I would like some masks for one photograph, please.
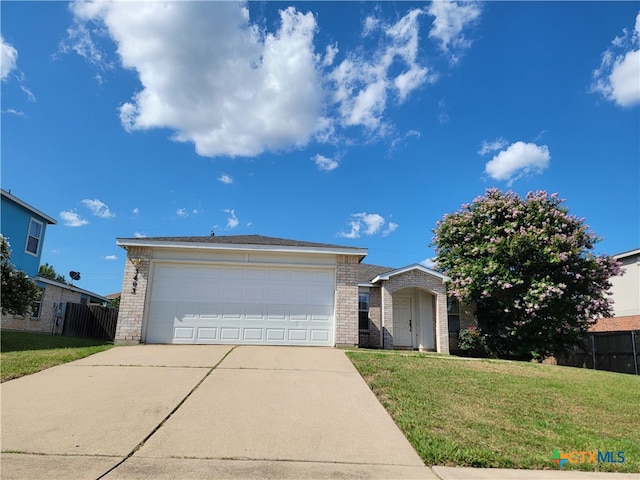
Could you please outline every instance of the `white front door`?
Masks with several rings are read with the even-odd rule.
[[[411,296],[395,295],[393,297],[393,327],[394,347],[413,347],[413,338],[412,329],[413,325],[412,312],[412,300]]]

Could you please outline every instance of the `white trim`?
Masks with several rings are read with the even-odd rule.
[[[225,250],[269,252],[326,254],[333,255],[343,255],[366,256],[368,252],[367,249],[360,248],[340,247],[321,247],[248,244],[211,243],[203,242],[163,241],[140,239],[126,239],[116,238],[116,244],[122,247],[133,246],[190,249]]]
[[[34,281],[43,283],[77,292],[78,293],[85,294],[99,299],[105,302],[109,302],[109,299],[93,292],[76,287],[72,285],[65,284],[48,278],[37,275],[34,279]]]
[[[14,202],[20,206],[26,209],[45,220],[50,224],[57,224],[56,220],[40,211],[6,191],[2,189],[0,194],[5,197]]]
[[[31,216],[30,217],[29,225],[28,227],[25,245],[24,253],[33,256],[38,257],[41,249],[41,244],[43,239],[45,226],[44,227],[44,223]],[[36,253],[28,251],[29,241],[30,237],[36,238],[38,243],[37,244]],[[37,237],[30,235],[32,223],[36,223],[40,225],[40,235],[41,236]]]
[[[413,270],[417,270],[422,272],[436,277],[441,279],[443,283],[449,281],[451,278],[441,273],[423,266],[419,264],[414,264],[395,270],[391,271],[381,275],[376,276],[371,282],[373,284],[378,282],[382,280],[389,280],[390,277],[404,273]]]
[[[636,249],[614,255],[612,257],[617,260],[629,257],[640,254],[640,248]]]

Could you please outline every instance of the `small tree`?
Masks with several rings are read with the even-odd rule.
[[[47,263],[43,263],[45,264],[40,265],[38,274],[39,276],[51,279],[61,283],[67,284],[69,283],[63,274],[62,276],[56,272],[53,266],[52,266]]]
[[[2,313],[9,313],[19,315],[27,315],[31,314],[33,304],[39,300],[40,296],[40,291],[36,285],[25,272],[16,269],[14,265],[10,262],[11,252],[9,243],[5,237],[0,234],[1,248],[1,305]]]
[[[511,191],[504,193],[497,189],[488,189],[484,196],[478,197],[455,213],[446,215],[437,224],[433,244],[436,248],[436,263],[451,279],[449,292],[461,301],[476,304],[478,324],[485,337],[488,349],[498,357],[527,359],[567,353],[574,346],[582,343],[590,326],[599,317],[612,315],[611,301],[608,297],[611,277],[622,272],[619,263],[610,256],[593,254],[592,250],[598,239],[581,219],[571,215],[556,194],[550,195],[542,191],[528,194],[524,199]]]

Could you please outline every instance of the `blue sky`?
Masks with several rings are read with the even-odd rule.
[[[2,2],[1,125],[2,188],[59,220],[47,232],[42,259],[61,273],[81,271],[80,287],[105,295],[120,290],[126,253],[115,244],[116,237],[256,234],[369,248],[368,263],[399,267],[433,258],[432,229],[441,217],[493,187],[524,193],[539,189],[559,193],[572,213],[583,218],[602,239],[596,251],[612,254],[640,247],[640,16],[637,2],[397,2],[300,2],[296,3],[130,2]]]

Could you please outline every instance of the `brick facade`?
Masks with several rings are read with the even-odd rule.
[[[342,346],[358,346],[358,260],[357,256],[343,255],[337,255],[336,279],[335,344]]]
[[[128,248],[118,318],[115,337],[115,344],[131,344],[140,343],[142,339],[142,328],[147,292],[147,286],[149,277],[151,258],[151,247],[132,246]],[[134,281],[136,285],[134,290]]]
[[[449,341],[447,311],[446,285],[441,278],[418,270],[410,270],[393,276],[383,282],[381,289],[381,305],[384,341],[384,349],[392,349],[394,332],[393,321],[393,294],[400,290],[410,288],[418,288],[434,295],[434,304],[435,340],[436,350],[441,353],[449,353]]]
[[[75,303],[80,303],[81,299],[81,294],[76,291],[50,284],[46,284],[44,289],[40,307],[40,313],[37,318],[26,316],[7,314],[2,314],[2,329],[44,333],[51,334],[60,334],[64,317],[60,305],[68,302]]]

